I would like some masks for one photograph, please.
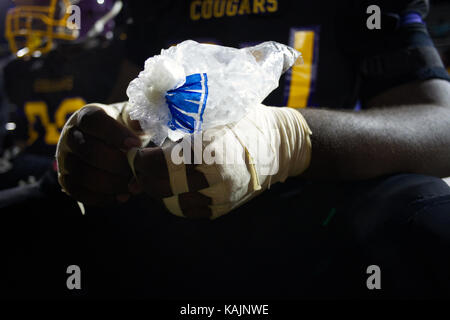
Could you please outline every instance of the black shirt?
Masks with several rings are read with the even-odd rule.
[[[151,2],[135,0],[129,1],[135,23],[133,32],[129,37],[130,58],[142,67],[144,59],[159,53],[161,49],[188,39],[234,47],[253,45],[263,41],[272,40],[292,46],[302,52],[305,64],[294,68],[281,78],[279,87],[264,102],[269,105],[286,105],[294,107],[317,106],[333,108],[354,108],[367,98],[361,88],[364,84],[364,77],[361,72],[362,59],[373,54],[398,49],[386,44],[388,39],[394,39],[390,42],[401,44],[399,49],[411,47],[410,35],[400,30],[399,22],[402,15],[408,12],[417,12],[423,17],[429,9],[426,1],[355,1],[351,0],[335,1],[316,0],[312,1],[290,0],[180,0]],[[382,13],[382,30],[368,30],[367,25],[368,14],[367,7],[372,4],[378,4]],[[388,85],[396,85],[402,82],[435,77],[446,78],[448,74],[432,72],[424,76],[413,73]],[[414,27],[420,32],[426,34],[426,25],[416,23],[406,28]],[[377,93],[373,89],[370,94]]]

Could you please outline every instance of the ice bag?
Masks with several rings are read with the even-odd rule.
[[[160,54],[146,60],[144,69],[137,78],[131,81],[127,89],[129,100],[129,112],[131,120],[138,120],[141,126],[155,144],[161,145],[167,137],[174,142],[186,135],[221,125],[225,125],[239,120],[244,116],[251,105],[260,103],[277,87],[281,74],[297,63],[301,61],[301,54],[291,47],[272,41],[240,49],[210,44],[203,44],[188,40],[164,50]]]

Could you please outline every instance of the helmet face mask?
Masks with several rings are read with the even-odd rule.
[[[44,54],[53,49],[57,41],[82,41],[87,37],[94,36],[111,30],[114,25],[113,19],[122,8],[122,2],[113,0],[15,0],[16,6],[8,11],[6,18],[5,36],[9,43],[10,49],[18,57],[37,56]],[[93,27],[99,28],[99,32],[94,32]],[[81,23],[81,15],[83,15],[83,23]]]
[[[29,1],[21,0],[16,2],[16,7],[10,9],[7,14],[6,21],[6,30],[5,35],[8,40],[11,51],[15,53],[18,57],[28,56],[34,54],[42,54],[51,50],[53,46],[53,39],[68,40],[74,40],[78,38],[79,30],[67,21],[72,14],[71,3],[69,0],[51,0]]]

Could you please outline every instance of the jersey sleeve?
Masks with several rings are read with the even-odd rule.
[[[362,103],[391,88],[410,82],[434,79],[443,79],[450,82],[450,78],[443,64],[439,54],[429,34],[424,20],[429,10],[429,2],[425,0],[400,0],[398,1],[362,1],[352,8],[354,23],[350,25],[352,29],[351,49],[356,56],[358,64],[356,67],[359,72],[361,81],[359,97]],[[371,14],[367,9],[371,4],[380,7],[381,28],[368,28],[368,19]]]

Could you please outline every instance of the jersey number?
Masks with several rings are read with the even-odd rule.
[[[290,70],[290,76],[287,77],[288,82],[289,94],[286,102],[288,107],[300,108],[307,107],[309,99],[314,90],[318,60],[318,53],[319,27],[312,27],[310,28],[292,28],[291,31],[289,45],[302,53],[303,63],[295,66]]]
[[[34,127],[38,117],[45,129],[45,135],[44,140],[46,144],[51,145],[57,144],[60,134],[60,130],[65,124],[67,116],[83,107],[87,103],[81,98],[67,98],[62,101],[54,115],[54,122],[51,122],[49,117],[47,104],[43,101],[27,102],[24,109],[29,126],[29,137],[27,143],[29,146],[37,139],[39,134]]]

